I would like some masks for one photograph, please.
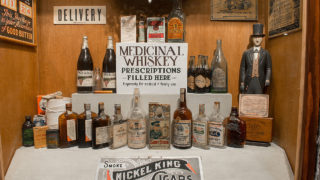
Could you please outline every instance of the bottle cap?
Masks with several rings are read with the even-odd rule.
[[[104,102],[99,102],[98,105],[99,109],[104,109]]]
[[[31,120],[31,116],[27,115],[29,116],[25,116],[26,121],[27,120]]]
[[[216,105],[220,105],[220,102],[216,101],[213,103]]]
[[[108,40],[112,40],[113,39],[112,36],[108,36]]]
[[[83,39],[87,39],[89,38],[85,35],[84,37],[83,35]]]
[[[66,108],[72,108],[72,104],[71,103],[67,103],[66,106]]]

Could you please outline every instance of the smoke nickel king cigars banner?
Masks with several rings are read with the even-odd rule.
[[[99,163],[95,180],[145,180],[143,179],[150,180],[204,180],[202,168],[201,161],[200,157],[187,157],[185,158],[101,158]]]
[[[188,43],[117,43],[116,48],[116,58],[117,56],[116,64],[117,86],[117,94],[131,94],[134,90],[134,88],[140,88],[141,93],[146,94],[178,94],[180,88],[186,88],[187,84],[187,67],[188,47]]]
[[[106,24],[106,6],[54,6],[54,24]]]

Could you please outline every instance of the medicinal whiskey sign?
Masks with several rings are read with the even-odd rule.
[[[203,175],[200,157],[189,157],[185,158],[102,158],[100,159],[95,180],[135,180],[139,179],[158,180],[203,180]]]
[[[35,15],[34,8],[34,1],[30,0],[0,0],[0,38],[14,41],[26,44],[34,45],[34,26],[35,28],[34,19]]]
[[[188,45],[187,43],[117,43],[116,55],[117,59],[116,63],[117,81],[117,90],[118,94],[131,94],[135,88],[140,88],[141,94],[177,94],[180,90],[180,88],[186,88],[187,84],[187,67]]]
[[[106,24],[106,6],[54,6],[54,24]]]

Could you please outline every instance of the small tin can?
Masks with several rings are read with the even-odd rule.
[[[49,149],[54,149],[59,147],[59,130],[57,129],[49,129],[46,131],[47,147]]]

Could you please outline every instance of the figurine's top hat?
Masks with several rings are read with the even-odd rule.
[[[253,34],[250,36],[255,37],[263,37],[266,35],[262,33],[264,32],[263,31],[264,25],[262,24],[253,24]]]

